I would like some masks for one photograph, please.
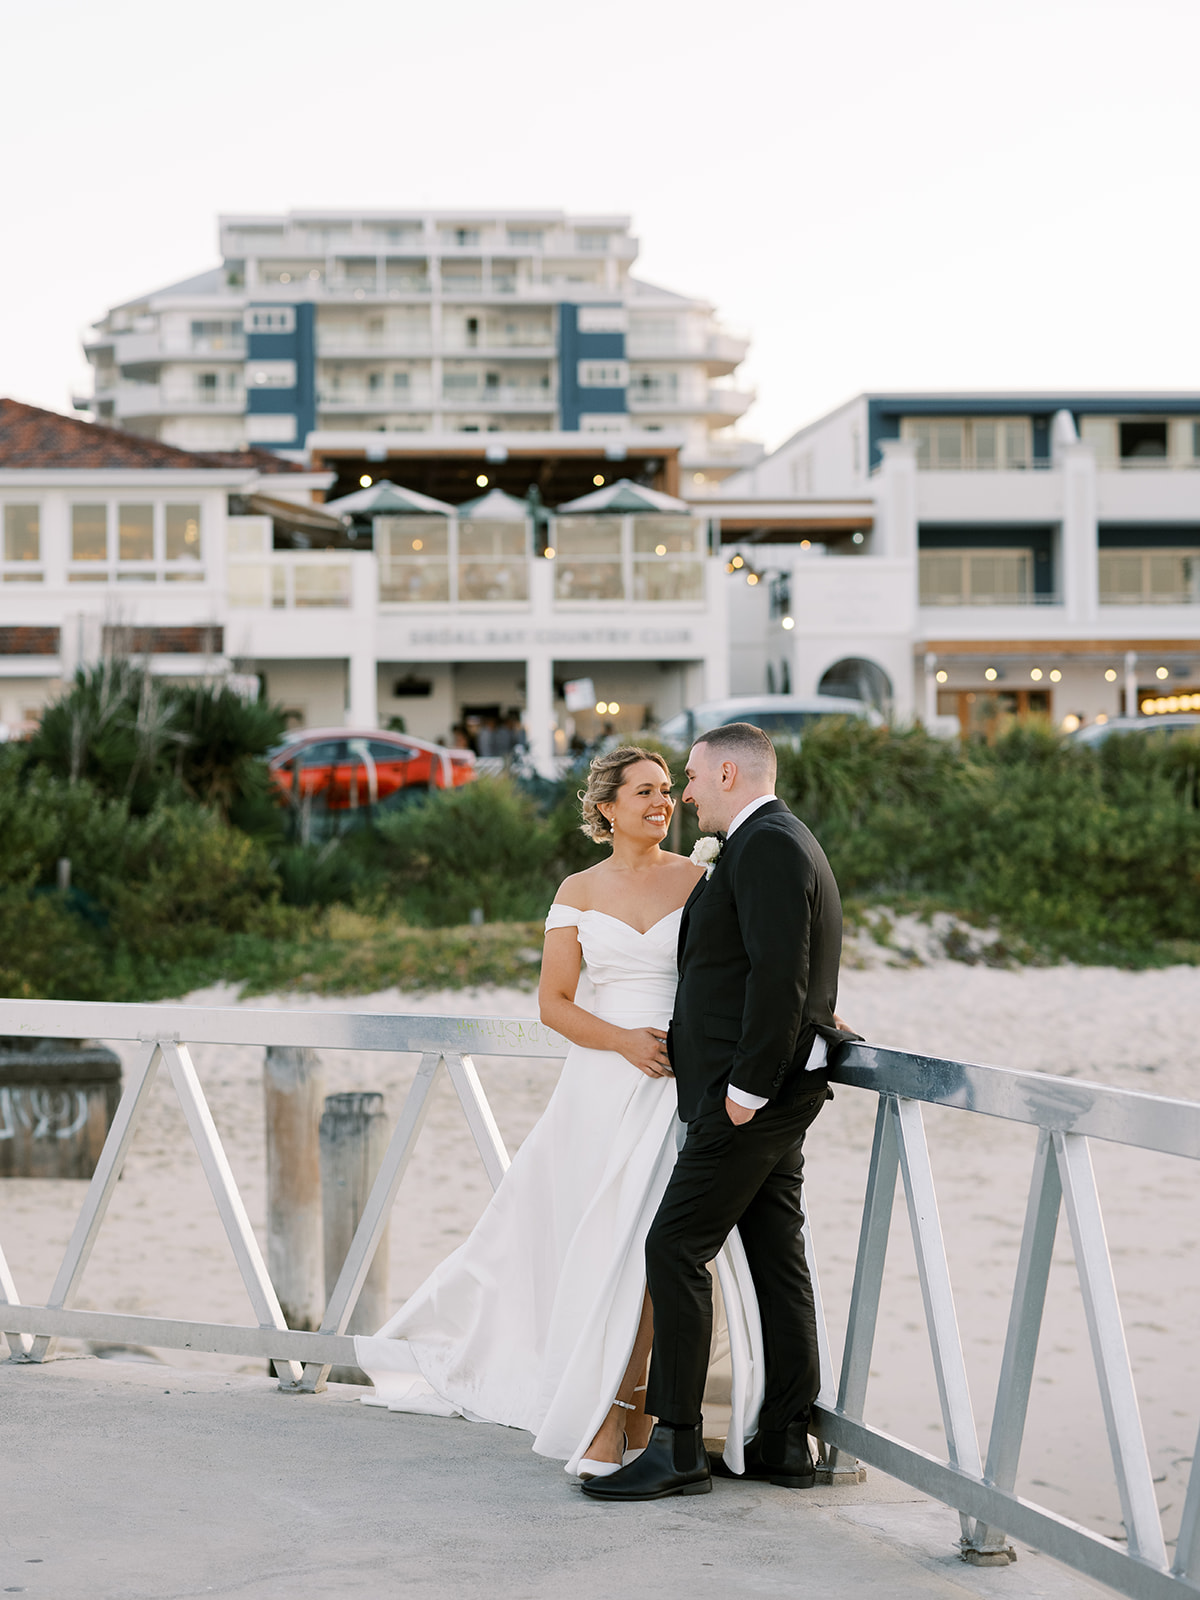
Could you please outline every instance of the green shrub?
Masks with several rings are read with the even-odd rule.
[[[556,835],[538,816],[534,802],[505,779],[482,778],[460,789],[435,794],[380,821],[378,829],[388,867],[402,896],[407,919],[429,926],[452,926],[468,922],[472,909],[480,908],[486,920],[527,920],[544,916],[559,880],[556,871]]]

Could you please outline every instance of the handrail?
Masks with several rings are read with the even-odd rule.
[[[1200,1595],[1200,1446],[1193,1460],[1174,1563],[1168,1564],[1088,1144],[1093,1138],[1200,1160],[1200,1104],[1035,1073],[965,1063],[869,1045],[851,1045],[836,1053],[833,1081],[878,1095],[878,1110],[840,1375],[835,1384],[813,1258],[823,1381],[813,1420],[834,1476],[846,1471],[841,1456],[865,1461],[958,1509],[964,1558],[996,1565],[1011,1556],[1001,1527],[1133,1600]],[[264,1357],[274,1361],[283,1387],[309,1393],[321,1388],[330,1366],[354,1364],[353,1342],[345,1332],[426,1115],[430,1090],[443,1068],[454,1085],[493,1188],[509,1159],[471,1057],[561,1057],[567,1042],[536,1020],[522,1019],[0,1000],[0,1035],[138,1041],[144,1047],[132,1070],[49,1299],[40,1307],[21,1304],[0,1243],[0,1320],[16,1362],[51,1360],[56,1337],[103,1339]],[[190,1056],[188,1042],[420,1053],[422,1058],[318,1333],[287,1329]],[[170,1074],[257,1316],[257,1328],[76,1310],[72,1304],[158,1066]],[[1039,1135],[986,1461],[976,1433],[923,1122],[925,1103],[1038,1127]],[[1126,1548],[1014,1493],[1058,1213],[1066,1209],[1127,1535]],[[947,1443],[944,1461],[862,1420],[897,1178],[908,1208]]]

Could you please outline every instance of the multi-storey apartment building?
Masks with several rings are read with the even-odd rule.
[[[638,248],[625,216],[567,216],[561,212],[298,212],[220,218],[221,266],[112,308],[87,344],[95,391],[76,403],[102,421],[191,451],[255,446],[301,452],[312,431],[399,434],[611,432],[633,443],[662,435],[678,452],[689,490],[709,493],[731,472],[757,459],[762,449],[729,433],[754,398],[735,384],[748,341],[721,328],[710,305],[646,283],[631,275]]]
[[[739,593],[733,624],[735,689],[787,683],[799,692],[858,686],[897,712],[983,734],[1007,717],[1042,713],[1067,726],[1121,714],[1200,709],[1200,394],[864,394],[801,430],[764,461],[722,485],[721,535],[738,543],[744,571],[766,580]]]

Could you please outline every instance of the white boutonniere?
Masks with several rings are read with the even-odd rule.
[[[722,851],[724,840],[713,836],[705,836],[698,839],[689,857],[693,863],[704,866],[706,870],[706,879],[711,876]]]

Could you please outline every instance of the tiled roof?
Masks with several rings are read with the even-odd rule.
[[[244,468],[249,472],[287,473],[307,470],[295,463],[284,461],[267,451],[211,452],[185,451],[157,441],[7,399],[0,399],[0,469],[68,469],[86,471],[155,468],[181,470]]]

